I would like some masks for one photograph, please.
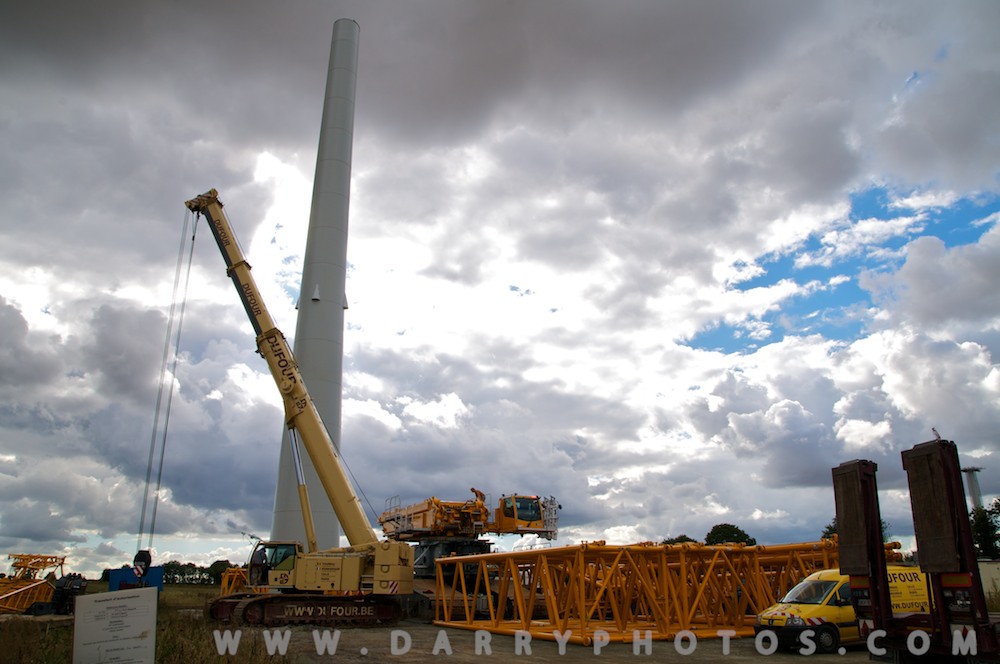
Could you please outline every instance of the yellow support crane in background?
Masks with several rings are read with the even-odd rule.
[[[494,508],[490,509],[486,493],[472,487],[473,498],[465,501],[446,501],[433,496],[403,508],[397,496],[387,501],[387,509],[377,518],[387,537],[393,540],[411,542],[415,545],[414,568],[416,578],[435,578],[435,559],[445,556],[490,553],[491,542],[481,538],[485,535],[533,535],[545,540],[555,539],[558,534],[558,511],[561,507],[555,498],[521,494],[503,495]]]

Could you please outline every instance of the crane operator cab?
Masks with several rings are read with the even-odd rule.
[[[302,546],[296,542],[270,542],[260,541],[256,546],[251,555],[249,567],[249,585],[255,586],[289,587],[294,585],[294,574],[296,556],[302,554]]]
[[[500,504],[495,513],[496,528],[501,532],[526,534],[530,533],[546,533],[550,530],[555,531],[554,523],[548,523],[547,515],[555,517],[555,507],[543,503],[544,499],[537,496],[513,495],[502,497]]]

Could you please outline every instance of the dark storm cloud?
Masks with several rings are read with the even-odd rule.
[[[42,542],[81,542],[85,539],[74,531],[66,518],[52,513],[52,503],[29,503],[23,501],[10,503],[8,508],[0,515],[0,537],[15,540],[19,539]]]
[[[397,417],[403,426],[395,430],[364,416],[347,419],[343,435],[344,455],[362,487],[389,486],[406,501],[422,499],[428,495],[463,497],[473,485],[498,497],[503,492],[555,493],[566,505],[565,519],[581,519],[588,512],[587,489],[578,473],[603,466],[600,456],[609,451],[597,443],[572,437],[570,430],[589,430],[608,438],[631,437],[642,420],[620,404],[588,395],[567,393],[550,385],[524,381],[515,362],[502,371],[480,369],[465,359],[438,353],[434,362],[415,366],[412,358],[395,355],[376,356],[354,353],[351,367],[387,378],[394,375],[399,379],[375,395],[347,392],[345,398],[382,398],[381,407]],[[473,408],[462,419],[462,426],[445,430],[413,419],[406,411],[407,395],[453,393]]]
[[[29,329],[26,321],[18,308],[10,304],[0,294],[0,389],[21,391],[42,385],[56,377],[62,366],[57,356],[44,346],[40,349],[38,344],[29,341]]]
[[[655,115],[674,114],[703,95],[740,79],[751,67],[778,51],[784,33],[811,13],[807,8],[780,3],[757,3],[753,8],[727,3],[629,2],[612,5],[603,2],[497,3],[446,2],[442,13],[424,12],[396,23],[388,39],[372,34],[379,43],[410,44],[408,55],[387,48],[366,55],[380,85],[360,89],[369,96],[376,121],[398,141],[409,142],[423,137],[435,143],[467,140],[493,119],[514,125],[519,114],[548,118],[561,128],[609,111]],[[400,98],[407,101],[406,114],[388,116]],[[431,133],[413,131],[418,126]]]
[[[350,258],[362,272],[366,242],[391,240],[395,249],[372,258],[387,271],[412,269],[423,308],[399,324],[399,339],[379,342],[370,324],[344,362],[359,378],[344,394],[359,405],[344,422],[344,454],[377,511],[387,496],[464,498],[470,489],[555,493],[564,505],[564,524],[586,539],[635,522],[642,537],[703,534],[716,522],[746,520],[749,533],[773,542],[815,536],[830,517],[828,467],[862,453],[886,462],[886,486],[902,486],[897,449],[927,438],[927,421],[950,423],[948,435],[979,447],[979,465],[994,468],[995,363],[984,344],[996,334],[994,230],[968,249],[950,250],[928,237],[910,244],[903,269],[862,279],[881,311],[854,308],[873,329],[852,344],[813,336],[766,343],[747,355],[724,356],[675,345],[701,329],[742,322],[769,303],[728,305],[730,266],[795,252],[842,220],[850,193],[885,181],[904,190],[940,186],[961,195],[996,187],[997,9],[982,3],[884,3],[846,7],[832,3],[607,1],[255,2],[7,3],[0,11],[0,194],[5,202],[0,249],[0,433],[0,544],[75,542],[134,530],[143,485],[167,306],[186,198],[217,186],[240,237],[248,244],[274,200],[275,184],[254,179],[258,156],[266,152],[311,178],[333,20],[347,15],[361,24]],[[161,532],[230,534],[245,527],[266,531],[282,410],[215,248],[199,240],[174,400],[160,521]],[[471,291],[511,317],[494,328],[452,300]],[[409,341],[441,320],[456,321],[455,338]],[[116,546],[77,546],[81,562],[121,555]],[[50,478],[33,469],[56,454],[66,460]],[[518,308],[494,296],[513,285],[523,297]],[[377,306],[405,308],[386,291]]]
[[[159,311],[120,309],[105,305],[97,309],[91,322],[92,338],[82,345],[83,366],[98,373],[97,383],[102,392],[113,398],[127,397],[144,399],[146,403],[151,402],[158,379],[158,349],[162,355],[163,341],[159,338],[166,328],[166,323]]]

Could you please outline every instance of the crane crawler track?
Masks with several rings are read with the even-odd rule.
[[[338,596],[304,593],[292,594],[239,594],[219,598],[211,602],[206,609],[206,614],[210,619],[241,626],[269,627],[300,624],[339,627],[362,627],[389,626],[397,624],[402,617],[401,605],[395,599],[370,595],[364,596]]]

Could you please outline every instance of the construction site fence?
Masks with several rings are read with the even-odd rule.
[[[526,632],[537,638],[590,645],[596,637],[621,642],[632,642],[637,633],[641,639],[673,639],[679,632],[690,631],[698,638],[753,636],[754,618],[810,573],[838,566],[838,550],[835,538],[813,542],[770,546],[678,544],[670,545],[649,543],[618,546],[597,542],[568,546],[437,559],[435,625],[510,635]]]

